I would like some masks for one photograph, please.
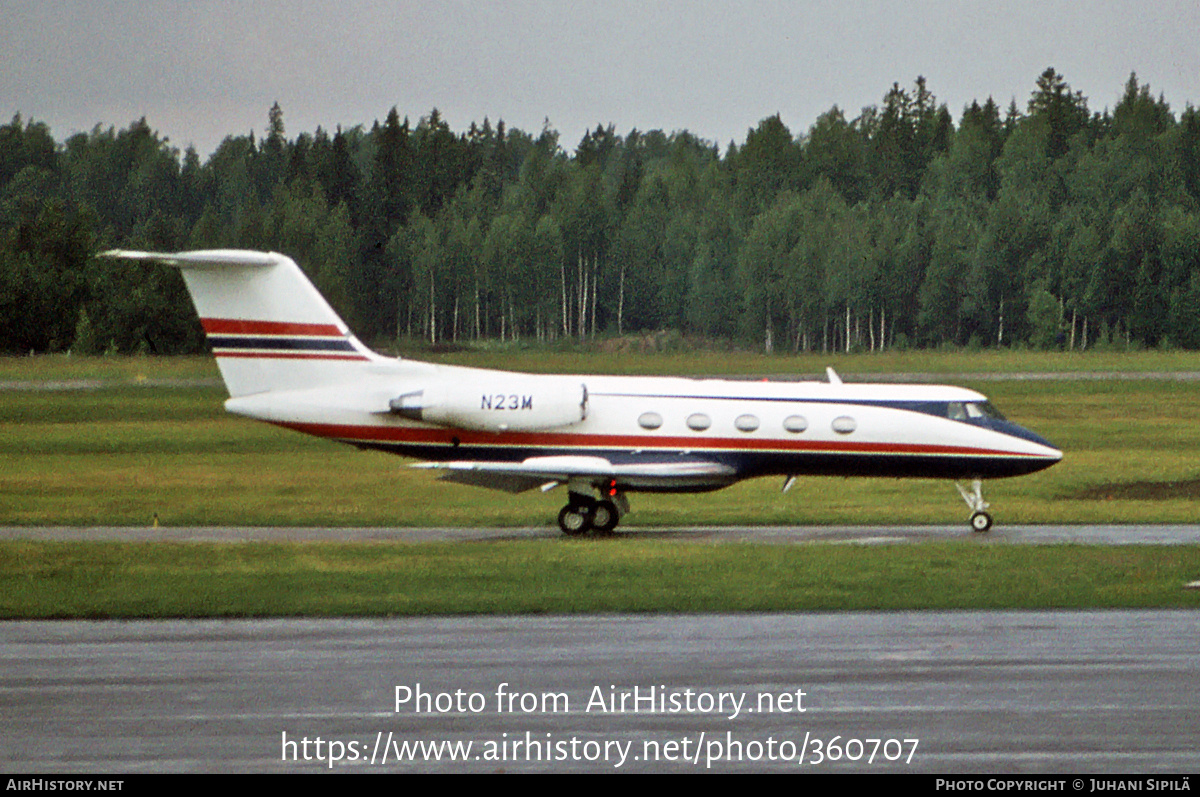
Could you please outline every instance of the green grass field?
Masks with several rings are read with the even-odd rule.
[[[778,480],[757,480],[704,496],[635,495],[625,527],[740,524],[963,524],[964,542],[882,548],[649,542],[632,535],[609,541],[546,540],[468,545],[174,545],[14,543],[0,544],[0,617],[382,614],[485,612],[663,611],[1121,606],[1197,606],[1197,594],[1180,586],[1200,576],[1197,548],[1041,548],[982,545],[966,531],[967,511],[951,484],[942,481],[810,478],[783,495]],[[490,525],[551,527],[563,498],[556,491],[515,496],[440,482],[399,458],[312,439],[224,414],[215,366],[207,359],[94,358],[0,358],[0,525],[252,525],[425,526]],[[1200,370],[1200,356],[1180,353],[1070,355],[909,353],[835,358],[769,358],[756,355],[541,352],[510,348],[495,352],[457,352],[437,357],[473,365],[566,371],[688,374],[819,373],[827,363],[847,374],[899,371],[966,375],[952,381],[984,391],[1010,417],[1063,447],[1064,462],[1034,476],[985,484],[997,523],[1192,523],[1200,516],[1200,383],[1162,379],[991,381],[984,374],[1113,370],[1127,374]],[[95,380],[83,390],[45,382]]]
[[[1200,593],[1180,586],[1200,572],[1200,547],[996,546],[968,538],[968,542],[898,546],[686,544],[631,539],[541,540],[478,544],[343,544],[12,543],[0,546],[0,618],[46,618],[314,616],[506,613],[689,612],[1127,607],[1197,608]]]

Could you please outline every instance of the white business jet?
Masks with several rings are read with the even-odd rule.
[[[565,486],[569,496],[557,519],[565,534],[610,533],[629,509],[627,494],[634,492],[707,492],[756,476],[783,476],[785,491],[801,475],[945,478],[955,480],[971,512],[970,527],[981,533],[992,527],[980,480],[1029,474],[1057,464],[1063,453],[1041,437],[1003,418],[980,393],[952,386],[844,384],[831,368],[826,382],[763,382],[657,377],[537,375],[434,364],[379,356],[360,343],[291,258],[277,253],[225,250],[161,253],[115,250],[101,256],[158,262],[180,268],[229,392],[227,411],[300,432],[427,460],[413,467],[437,469],[443,479],[512,492]]]

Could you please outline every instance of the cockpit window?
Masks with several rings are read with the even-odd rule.
[[[901,408],[958,421],[967,422],[981,421],[986,418],[1001,421],[1007,420],[990,402],[984,401],[970,402],[903,402],[893,405]]]
[[[1003,421],[1007,419],[989,402],[972,402],[966,404],[967,415],[971,418],[978,418],[985,417]]]

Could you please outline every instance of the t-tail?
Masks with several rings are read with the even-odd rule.
[[[102,253],[102,257],[159,262],[180,269],[231,397],[336,385],[352,379],[367,364],[380,358],[359,342],[294,261],[283,254],[236,250],[210,250],[169,253],[114,250]]]

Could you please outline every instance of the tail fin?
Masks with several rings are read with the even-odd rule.
[[[274,391],[312,388],[346,381],[377,356],[358,341],[293,260],[281,254],[238,250],[211,250],[170,253],[113,250],[100,255],[104,257],[160,262],[180,269],[231,397]]]

